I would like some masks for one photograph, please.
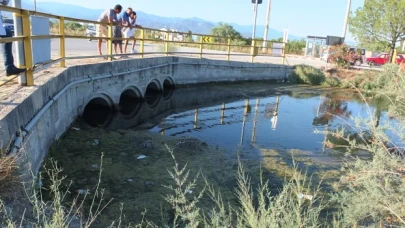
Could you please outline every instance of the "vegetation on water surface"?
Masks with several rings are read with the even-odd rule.
[[[319,85],[325,82],[325,74],[319,69],[315,67],[307,65],[298,65],[293,67],[295,68],[289,78],[291,82],[296,83],[302,84]]]

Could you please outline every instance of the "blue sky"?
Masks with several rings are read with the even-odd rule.
[[[56,2],[79,5],[89,8],[109,8],[118,3],[126,7],[130,6],[134,9],[161,16],[176,17],[198,17],[209,21],[220,22],[220,21],[245,25],[253,24],[253,10],[251,0],[147,0],[116,0],[116,2],[111,1],[93,0],[36,0],[39,2]],[[347,0],[272,0],[272,7],[270,23],[270,27],[282,31],[287,27],[290,34],[301,36],[313,35],[318,36],[334,35],[341,36],[342,32],[345,15]],[[258,24],[265,25],[266,11],[268,0],[263,0],[263,4],[259,5],[258,18]],[[352,0],[352,11],[353,11],[364,4],[364,0]],[[354,40],[349,33],[347,40]]]

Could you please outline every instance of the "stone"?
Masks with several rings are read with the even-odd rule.
[[[144,144],[143,142],[143,147],[147,149],[149,149],[153,148],[153,141],[151,140],[145,140]]]

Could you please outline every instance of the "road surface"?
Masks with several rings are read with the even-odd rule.
[[[98,55],[97,46],[97,41],[90,41],[86,39],[66,39],[66,57]],[[301,64],[311,65],[318,68],[325,67],[327,64],[319,59],[314,59],[299,57],[286,57],[286,64],[291,66]],[[157,44],[145,44],[144,51],[156,53],[152,55],[151,54],[145,55],[145,57],[156,56],[164,56],[164,54],[158,54],[155,52],[164,52],[164,44],[155,43]],[[199,58],[199,48],[184,47],[176,46],[174,52],[181,52],[196,53],[194,54],[174,54],[178,56],[194,57]],[[282,64],[282,57],[264,56],[257,56],[254,61],[260,63],[265,63]],[[202,53],[208,53],[203,55],[203,58],[221,59],[226,60],[226,55],[214,55],[217,54],[226,54],[226,52],[213,50],[204,49]],[[56,60],[59,56],[59,39],[51,39],[51,58]],[[98,61],[102,61],[100,57],[92,60],[68,60],[67,66],[86,63],[93,63]],[[244,56],[230,56],[231,60],[235,61],[250,62],[251,58],[248,54]],[[0,77],[5,75],[4,69],[4,65],[0,63]],[[102,46],[103,50],[103,54],[107,54],[105,41]],[[370,69],[366,64],[358,68]],[[130,56],[130,58],[141,58],[138,56]],[[139,40],[136,48],[139,52]],[[0,62],[3,63],[3,59],[0,54]],[[132,44],[130,42],[128,49],[129,52]],[[242,53],[231,52],[231,54],[244,54]],[[14,43],[13,50],[15,54],[15,45]]]

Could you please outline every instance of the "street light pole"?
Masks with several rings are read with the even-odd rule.
[[[266,23],[264,35],[263,48],[267,47],[267,43],[266,39],[267,41],[269,27],[270,19],[271,4],[271,0],[268,0],[268,6],[267,10]]]
[[[342,37],[345,38],[346,36],[347,26],[349,18],[351,5],[351,0],[348,0],[348,2],[347,7],[345,20],[343,28]]]
[[[260,0],[255,0],[254,11],[254,23],[252,35],[252,43],[255,38],[256,28],[257,17],[258,5],[258,1]]]

